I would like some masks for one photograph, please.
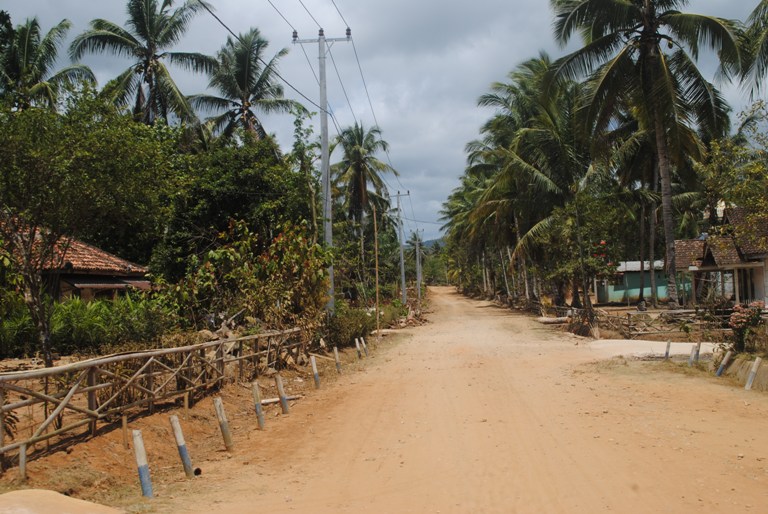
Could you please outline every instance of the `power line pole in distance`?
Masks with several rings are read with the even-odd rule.
[[[398,191],[396,195],[397,201],[398,220],[400,244],[400,260],[401,282],[401,299],[404,306],[407,305],[407,299],[405,275],[404,256],[404,240],[401,203],[401,196],[409,196],[409,190],[404,194],[402,194]]]

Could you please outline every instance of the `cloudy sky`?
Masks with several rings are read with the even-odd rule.
[[[442,0],[346,0],[331,0],[271,0],[247,0],[209,0],[221,20],[237,34],[256,26],[270,42],[270,56],[284,46],[291,50],[280,64],[281,75],[306,96],[318,103],[319,92],[313,70],[317,70],[317,45],[292,45],[291,34],[294,27],[302,38],[315,38],[321,25],[327,37],[343,37],[348,21],[369,93],[365,91],[352,44],[344,42],[333,44],[331,51],[335,64],[328,62],[328,99],[340,127],[350,126],[355,119],[370,127],[376,119],[390,145],[389,158],[401,177],[386,177],[391,191],[411,192],[404,200],[405,231],[422,230],[426,240],[439,236],[438,211],[465,168],[464,145],[478,136],[478,129],[491,112],[476,107],[477,98],[518,64],[544,50],[554,57],[562,55],[552,36],[553,15],[547,0],[474,0],[470,2],[453,2]],[[0,0],[0,9],[8,10],[15,24],[36,15],[45,30],[67,17],[72,23],[71,37],[87,29],[88,21],[100,17],[123,25],[126,18],[124,0]],[[193,22],[187,35],[175,50],[214,54],[227,39],[226,29],[207,13],[201,13]],[[692,0],[687,11],[744,20],[759,0]],[[101,85],[127,67],[128,62],[109,56],[88,56],[82,61],[92,67]],[[292,120],[285,115],[263,119],[268,131],[275,133],[284,149],[292,144]],[[205,91],[207,78],[178,72],[176,80],[187,95]],[[729,100],[738,110],[747,102],[738,88],[723,86]],[[286,96],[302,100],[288,86]],[[337,133],[331,124],[331,136]]]

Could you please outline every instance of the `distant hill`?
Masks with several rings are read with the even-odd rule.
[[[439,239],[435,239],[424,241],[423,240],[422,245],[426,248],[432,249],[435,245],[439,244],[440,246],[444,246],[445,242],[444,238],[437,238]]]

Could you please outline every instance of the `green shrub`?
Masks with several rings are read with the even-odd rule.
[[[10,358],[21,357],[35,346],[36,331],[29,313],[26,308],[22,308],[7,314],[0,322],[0,358]]]
[[[105,301],[99,301],[85,302],[79,298],[75,297],[55,305],[51,320],[51,343],[54,350],[63,354],[68,354],[73,352],[94,349],[107,340],[109,319],[109,308]]]
[[[122,296],[110,302],[111,318],[108,328],[110,343],[143,342],[157,341],[163,335],[176,326],[177,320],[170,310],[163,305],[161,301],[144,294]]]
[[[110,300],[101,300],[85,302],[78,298],[69,299],[54,306],[51,328],[52,347],[61,354],[82,353],[98,353],[103,347],[131,343],[154,343],[163,335],[175,327],[175,318],[159,301],[148,295],[137,293]]]
[[[326,327],[325,331],[327,335],[326,340],[331,346],[345,347],[354,344],[354,338],[367,337],[375,327],[376,321],[375,314],[364,309],[352,308],[342,301],[336,301],[336,312],[327,319]]]

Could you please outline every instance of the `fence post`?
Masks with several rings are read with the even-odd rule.
[[[275,375],[275,380],[279,398],[282,410],[282,413],[286,415],[289,414],[289,407],[285,392],[283,383],[282,378],[279,373]]]
[[[219,374],[217,381],[216,389],[218,390],[222,387],[224,380],[224,360],[223,343],[219,343],[216,352],[216,368]]]
[[[94,388],[96,384],[96,367],[92,367],[88,370],[87,385],[89,389],[87,396],[88,402],[88,409],[93,412],[97,409],[96,392]],[[90,433],[92,437],[96,435],[97,423],[97,419],[95,418],[89,423]]]
[[[244,369],[245,361],[243,357],[243,341],[238,342],[239,374],[238,381],[241,382],[243,381]]]
[[[19,452],[19,471],[20,479],[23,483],[27,478],[27,471],[26,467],[27,461],[27,444],[23,443],[20,447]]]
[[[213,401],[216,413],[226,449],[228,451],[233,451],[234,446],[228,422],[221,398],[216,396]]]
[[[121,419],[123,442],[124,449],[127,450],[129,449],[128,428],[128,418],[126,414],[122,414]]]
[[[339,356],[338,349],[335,345],[333,349],[334,353],[334,356],[337,373],[340,374],[342,373],[341,364]]]
[[[145,372],[147,379],[147,388],[150,392],[150,395],[148,399],[148,406],[150,415],[154,413],[154,391],[153,368],[153,361],[154,357],[151,357],[149,363]]]
[[[699,362],[701,346],[703,344],[700,342],[699,341],[696,345],[695,355],[694,360],[695,364]]]
[[[315,386],[316,389],[320,389],[320,380],[316,362],[316,359],[314,355],[311,355],[310,358],[311,365],[313,373],[313,375]]]
[[[257,416],[258,426],[260,430],[264,430],[265,421],[264,417],[263,408],[261,402],[261,397],[259,385],[257,381],[252,382],[252,392],[256,414]]]
[[[362,359],[361,347],[358,338],[355,338],[356,351],[357,353],[358,359]]]
[[[692,345],[688,363],[689,367],[692,367],[694,363],[694,360],[696,352],[696,345]]]
[[[188,453],[183,434],[178,417],[175,415],[171,415],[170,420],[175,440],[186,477],[190,479],[194,477],[194,473],[191,461]]]
[[[671,341],[667,341],[666,346],[665,355],[664,359],[668,361],[670,357]]]
[[[730,350],[729,350],[724,357],[716,373],[716,376],[719,377],[721,376],[726,368],[729,361],[732,355],[732,351]]]
[[[369,352],[368,354],[367,346],[363,337],[361,337],[360,340],[361,345],[364,351],[366,357],[369,357]]]
[[[5,404],[5,388],[0,385],[0,447],[5,447],[5,412],[1,409]],[[5,452],[0,453],[0,472],[5,470]]]
[[[632,328],[631,313],[627,313],[627,337],[631,339],[632,337]]]
[[[757,357],[750,371],[747,382],[745,386],[745,390],[751,390],[754,381],[759,367],[762,361],[762,357]]]
[[[142,491],[142,495],[148,498],[153,498],[153,492],[149,468],[141,430],[132,430],[133,437],[135,456],[137,464],[140,483]]]

